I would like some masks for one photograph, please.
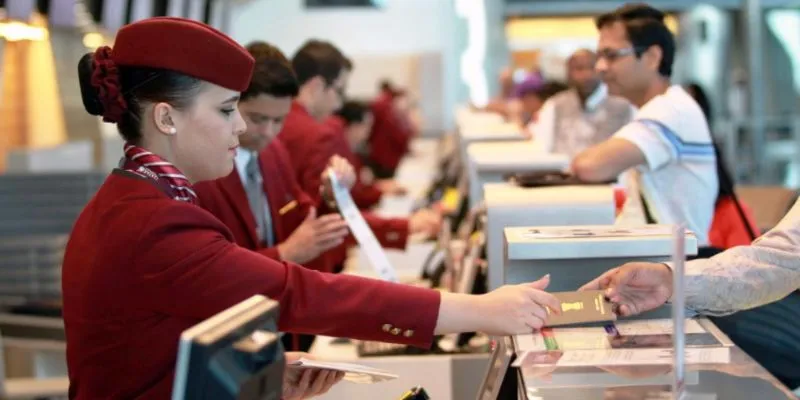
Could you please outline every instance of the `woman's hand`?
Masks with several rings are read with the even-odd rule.
[[[548,307],[553,314],[560,314],[561,306],[559,300],[552,295],[544,291],[549,284],[549,274],[538,281],[531,283],[504,286],[486,294],[477,296],[449,293],[443,293],[435,333],[442,334],[478,331],[497,336],[530,333],[540,329],[545,323],[548,317]]]
[[[306,399],[324,394],[329,391],[331,387],[340,381],[344,376],[343,372],[328,370],[298,368],[291,365],[294,362],[302,358],[313,359],[309,354],[301,352],[286,352],[285,355],[287,366],[284,376],[282,400],[297,400]]]
[[[551,278],[547,275],[539,280],[531,283],[504,286],[479,297],[479,303],[476,308],[477,313],[482,314],[486,324],[480,331],[492,335],[505,335],[529,333],[538,330],[545,325],[548,315],[547,307],[554,313],[560,313],[561,307],[560,301],[552,295],[544,291],[549,284]]]

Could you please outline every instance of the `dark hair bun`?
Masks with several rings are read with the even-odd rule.
[[[78,64],[78,74],[82,100],[85,109],[90,115],[102,116],[104,112],[104,108],[99,98],[98,90],[92,85],[93,65],[93,53],[86,53],[80,60]]]

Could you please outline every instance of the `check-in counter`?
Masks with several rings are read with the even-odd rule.
[[[503,116],[496,113],[484,111],[473,110],[468,106],[462,106],[457,109],[455,113],[456,126],[465,126],[471,124],[494,124],[503,123],[505,120]]]
[[[516,124],[503,122],[504,123],[473,123],[461,126],[458,126],[457,135],[459,158],[462,166],[466,166],[467,162],[467,149],[470,144],[481,142],[518,142],[527,140],[523,133],[521,128]]]
[[[504,262],[499,273],[503,278],[503,283],[510,284],[534,281],[549,273],[551,281],[547,291],[574,291],[611,268],[633,261],[654,262],[658,263],[671,261],[674,245],[671,225],[648,225],[637,227],[607,226],[578,226],[514,227],[505,229]],[[697,239],[695,235],[687,232],[685,236],[686,255],[697,255]]]
[[[590,225],[613,225],[615,218],[615,212],[613,188],[609,185],[563,186],[536,188],[526,188],[507,183],[484,184],[484,198],[487,215],[487,255],[489,266],[489,289],[493,290],[508,282],[504,265],[504,229],[511,227],[549,226]]]
[[[488,183],[495,183],[502,182],[505,175],[512,173],[519,173],[549,171],[561,171],[567,168],[569,164],[569,159],[566,155],[543,153],[534,141],[505,141],[503,142],[486,142],[470,144],[467,149],[467,165],[470,185],[469,196],[471,206],[479,204],[483,199],[483,186]]]

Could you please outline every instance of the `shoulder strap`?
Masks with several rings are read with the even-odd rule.
[[[731,188],[731,197],[735,205],[739,215],[752,241],[756,241],[757,237],[745,214],[743,209],[733,188]]]
[[[719,191],[720,195],[727,193],[733,201],[739,216],[751,240],[754,241],[757,237],[746,215],[735,191],[735,187],[733,183],[733,176],[728,170],[719,147],[715,141],[711,141],[715,151],[718,175],[718,183],[720,187]],[[722,196],[718,196],[718,202]]]
[[[653,217],[646,202],[641,190],[639,192],[640,200],[643,212],[645,217],[646,223],[647,224],[655,224],[657,223],[655,219]]]

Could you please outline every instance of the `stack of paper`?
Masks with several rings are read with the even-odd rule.
[[[397,379],[399,376],[385,371],[356,364],[329,362],[318,361],[302,358],[288,365],[291,368],[314,369],[324,369],[345,372],[344,380],[352,382],[365,384],[382,382]]]
[[[574,328],[546,328],[539,332],[531,334],[517,335],[514,339],[518,357],[515,366],[548,365],[572,366],[615,365],[669,365],[672,361],[673,332],[671,319],[661,320],[629,321],[610,323],[596,327]],[[729,343],[725,343],[695,320],[687,320],[684,325],[687,363],[730,363]]]

